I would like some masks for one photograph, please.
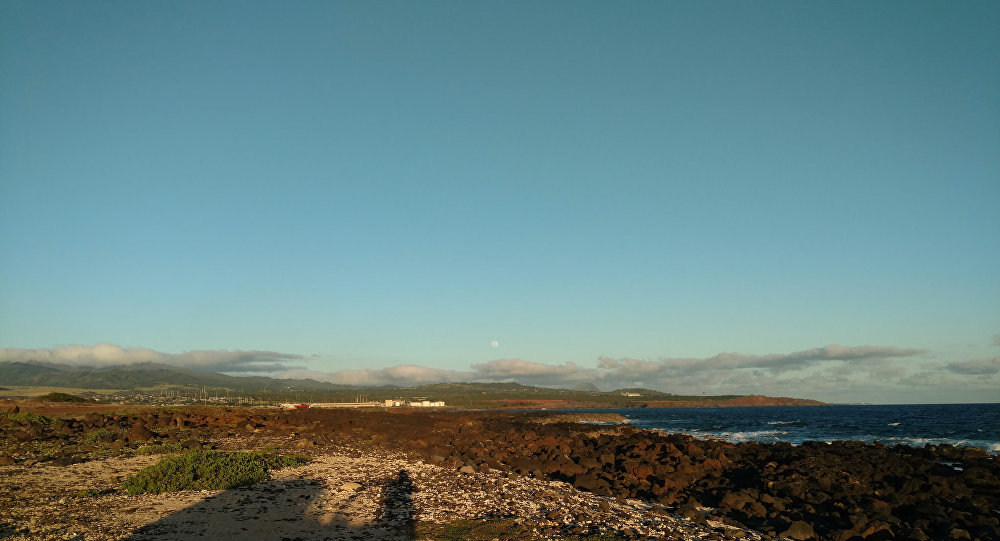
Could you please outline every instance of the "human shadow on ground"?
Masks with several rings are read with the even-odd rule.
[[[308,479],[276,482],[272,481],[226,491],[201,501],[140,528],[121,541],[229,539],[291,541],[374,539],[398,541],[415,539],[415,511],[412,498],[414,486],[408,473],[402,469],[396,477],[354,490],[325,489],[318,481]],[[382,484],[382,496],[379,503],[371,500],[378,486]]]
[[[17,528],[16,525],[10,524],[4,521],[0,521],[0,539],[2,539],[16,535],[22,534],[26,534],[29,532],[25,529],[21,528]]]

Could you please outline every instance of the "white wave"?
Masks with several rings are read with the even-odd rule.
[[[728,441],[735,442],[781,440],[781,436],[789,434],[787,431],[777,430],[765,430],[763,431],[751,431],[723,432],[715,434],[715,436]]]
[[[896,427],[901,425],[903,423],[899,422],[894,422],[892,423],[888,423],[888,426],[891,426]]]
[[[801,421],[795,420],[791,421],[775,421],[767,422],[766,424],[774,426],[786,425],[790,425],[799,423]]]
[[[955,447],[972,447],[984,449],[991,454],[996,454],[1000,453],[1000,442],[979,440],[954,439],[950,438],[932,438],[910,437],[891,437],[882,439],[883,443],[891,445],[900,444],[907,445],[913,447],[922,447],[928,445],[951,445]]]
[[[890,437],[886,438],[874,438],[886,444],[890,445],[901,444],[913,447],[919,447],[927,445],[939,445],[948,442],[940,438],[903,437]]]

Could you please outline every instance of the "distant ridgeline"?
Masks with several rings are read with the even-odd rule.
[[[512,382],[492,383],[444,383],[406,387],[391,386],[369,387],[343,385],[307,379],[279,379],[260,376],[236,376],[151,363],[140,363],[107,367],[85,367],[30,361],[0,363],[0,385],[59,387],[78,389],[110,389],[134,391],[151,395],[172,390],[199,390],[206,396],[236,393],[282,402],[324,402],[399,399],[427,399],[446,402],[450,407],[538,409],[727,406],[802,405],[819,405],[818,401],[778,397],[750,396],[682,396],[641,388],[620,389],[603,393],[591,385],[569,389],[557,389],[528,386]]]

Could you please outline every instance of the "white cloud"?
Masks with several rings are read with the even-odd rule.
[[[562,387],[571,387],[581,383],[592,383],[600,377],[600,372],[595,369],[582,368],[571,361],[560,365],[552,365],[517,359],[501,359],[472,365],[473,373],[472,381],[485,381],[489,382],[504,381],[514,381],[527,385]]]
[[[145,348],[124,348],[120,346],[111,344],[98,344],[93,346],[75,345],[68,345],[50,349],[28,349],[10,348],[0,349],[0,361],[36,361],[54,363],[62,363],[76,365],[101,366],[127,364],[142,362],[161,362],[164,354]]]
[[[351,369],[334,372],[306,371],[301,370],[283,372],[275,376],[285,378],[306,378],[343,385],[376,386],[388,385],[407,386],[454,381],[470,381],[474,378],[471,372],[466,372],[431,368],[415,365],[400,365],[381,369]]]
[[[910,357],[926,352],[922,350],[870,345],[856,346],[842,346],[835,343],[827,346],[784,354],[752,355],[736,353],[722,353],[706,359],[666,359],[662,361],[665,366],[679,370],[687,370],[763,368],[776,372],[800,369],[826,361],[840,361],[853,362],[878,360],[901,357]]]
[[[111,344],[98,344],[93,346],[77,345],[70,345],[49,349],[30,349],[8,348],[0,349],[0,361],[33,361],[68,364],[78,366],[102,367],[140,363],[161,363],[180,367],[228,373],[266,373],[295,368],[288,363],[304,362],[305,356],[267,351],[196,350],[177,354],[162,353],[148,348],[129,348]]]
[[[979,359],[960,362],[952,362],[945,366],[945,369],[957,374],[966,375],[991,375],[1000,373],[1000,357],[996,357],[991,359]]]
[[[453,381],[516,381],[522,384],[568,388],[589,382],[604,390],[628,387],[645,387],[682,395],[711,394],[759,394],[813,398],[829,401],[909,401],[930,400],[932,396],[965,396],[962,389],[970,389],[969,400],[987,400],[1000,372],[1000,357],[943,364],[923,357],[924,350],[875,345],[843,346],[836,344],[794,352],[759,355],[729,352],[705,358],[672,358],[648,359],[599,357],[592,368],[571,362],[548,364],[519,359],[500,359],[471,365],[468,370],[453,370],[406,364],[383,368],[363,368],[327,372],[305,369],[298,364],[320,365],[322,358],[267,351],[200,350],[171,355],[146,348],[127,348],[111,344],[91,346],[72,345],[49,349],[0,349],[0,361],[41,361],[79,365],[104,366],[149,362],[230,373],[260,373],[277,377],[306,378],[347,385],[391,385],[404,386]]]
[[[485,363],[472,365],[473,372],[477,377],[488,379],[502,379],[525,376],[572,376],[580,372],[580,368],[571,362],[560,365],[551,365],[518,359],[500,359]]]

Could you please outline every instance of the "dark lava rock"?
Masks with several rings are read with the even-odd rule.
[[[57,457],[52,460],[51,464],[58,466],[66,466],[82,462],[85,460],[81,457],[73,456],[60,456],[62,457]]]
[[[142,424],[135,424],[127,431],[126,436],[127,441],[131,442],[142,441],[147,441],[154,438],[156,435]]]
[[[745,491],[741,491],[737,492],[730,492],[725,495],[720,503],[721,506],[734,510],[741,510],[756,502],[755,498]]]
[[[185,449],[200,449],[202,446],[202,442],[194,439],[189,439],[181,442],[181,446]]]
[[[816,535],[813,528],[809,523],[800,520],[792,522],[788,529],[780,533],[780,537],[785,537],[796,540],[803,540],[814,539]]]

